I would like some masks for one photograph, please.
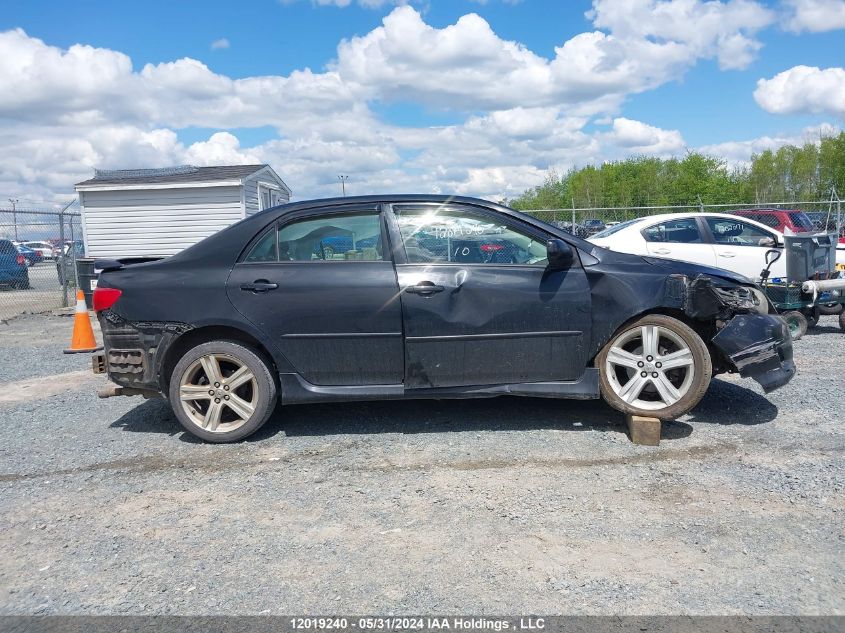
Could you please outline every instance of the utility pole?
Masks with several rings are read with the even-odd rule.
[[[16,198],[9,198],[9,200],[12,205],[13,220],[14,230],[15,241],[18,242],[18,235],[16,215],[16,205],[19,200]]]
[[[346,195],[345,190],[345,183],[348,181],[349,177],[348,175],[339,175],[338,177],[341,183],[342,187],[342,194],[345,198]]]

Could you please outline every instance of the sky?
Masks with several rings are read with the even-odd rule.
[[[103,1],[3,0],[0,28],[0,195],[34,206],[59,204],[74,198],[73,184],[93,176],[93,170],[194,165],[269,163],[300,199],[339,195],[339,175],[347,176],[347,193],[451,193],[496,199],[511,198],[543,182],[549,173],[634,155],[679,156],[698,150],[725,158],[729,166],[747,163],[753,153],[791,143],[814,142],[845,127],[845,0],[252,0],[238,3],[207,0],[124,2]]]

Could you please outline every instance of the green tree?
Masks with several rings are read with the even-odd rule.
[[[543,184],[528,190],[509,203],[516,208],[524,210],[539,209],[566,209],[572,207],[627,207],[665,205],[696,205],[699,199],[705,204],[753,203],[826,199],[834,185],[841,197],[845,197],[845,131],[838,135],[824,138],[818,143],[808,143],[802,146],[784,145],[776,151],[766,150],[753,156],[750,165],[730,168],[724,159],[691,151],[683,157],[665,159],[643,156],[636,156],[618,161],[572,169],[561,175],[550,170]]]

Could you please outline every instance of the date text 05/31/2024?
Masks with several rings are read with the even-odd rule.
[[[360,617],[356,618],[338,617],[293,617],[289,622],[293,630],[329,630],[400,631],[417,630],[500,631],[508,630],[537,631],[545,629],[545,619],[536,617],[500,618],[465,617],[413,617],[392,616],[388,617]]]

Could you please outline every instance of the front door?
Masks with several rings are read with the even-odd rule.
[[[394,205],[390,219],[401,295],[405,340],[405,389],[577,380],[586,368],[591,321],[591,295],[586,276],[577,258],[568,271],[549,271],[546,259],[546,240],[550,237],[540,230],[507,217],[467,205]]]
[[[765,260],[766,252],[773,249],[773,244],[778,242],[782,248],[782,238],[778,239],[776,234],[746,221],[736,218],[707,217],[706,222],[713,238],[718,267],[727,269],[745,276],[755,281],[760,278],[760,274],[766,265]],[[786,276],[786,258],[782,256],[770,269],[770,279]]]
[[[298,374],[313,385],[338,386],[401,384],[403,377],[402,319],[396,276],[389,254],[385,255],[383,224],[378,208],[372,207],[340,213],[321,212],[282,219],[256,238],[244,257],[233,269],[227,284],[227,293],[235,308],[273,341]]]
[[[646,242],[648,254],[655,257],[685,261],[710,266],[717,266],[713,245],[707,242],[695,217],[680,217],[669,219],[649,226],[642,230],[642,234]]]

